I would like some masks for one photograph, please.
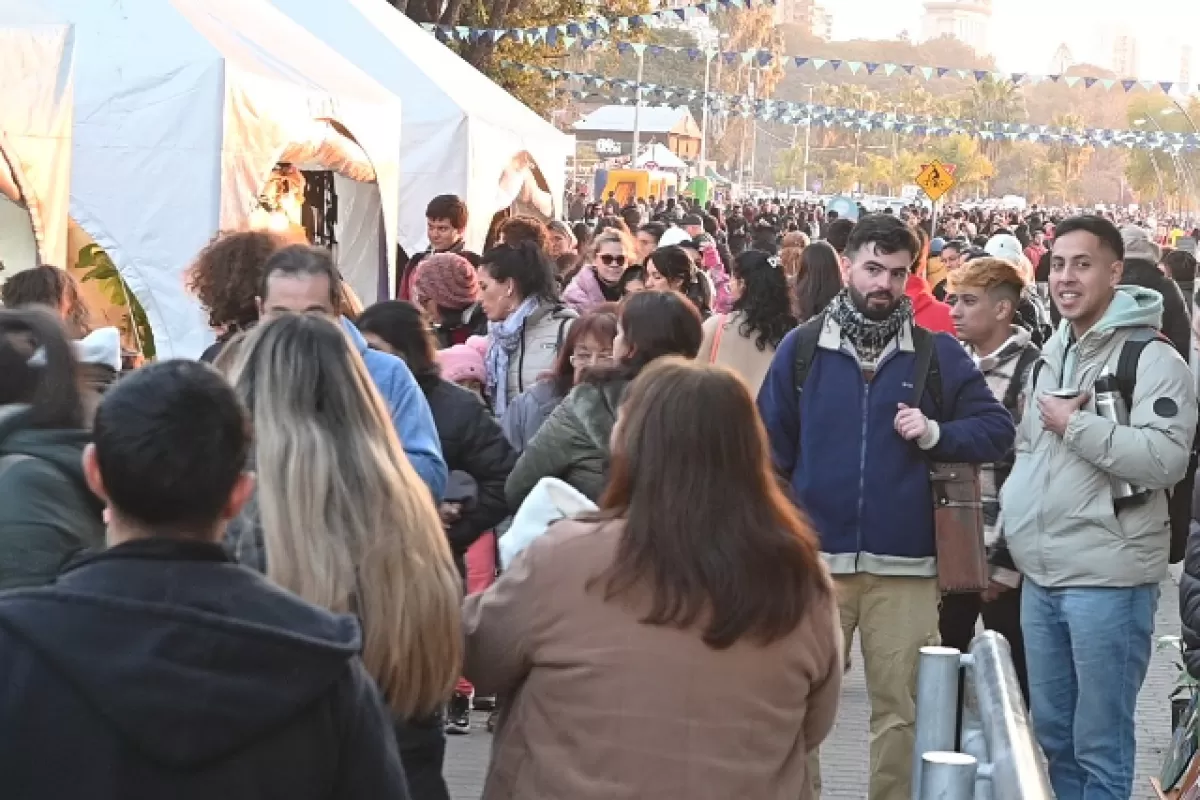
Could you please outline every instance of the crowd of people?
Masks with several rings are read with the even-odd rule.
[[[483,735],[470,712],[487,711],[494,741],[483,797],[816,797],[822,788],[818,750],[834,723],[851,641],[858,634],[870,700],[870,800],[910,797],[918,649],[939,641],[965,650],[980,623],[1005,634],[1058,798],[1129,798],[1133,793],[1135,703],[1147,670],[1160,582],[1188,545],[1198,407],[1189,363],[1194,256],[1164,249],[1145,229],[1101,216],[952,210],[936,223],[920,208],[843,218],[812,203],[771,201],[706,207],[673,198],[588,209],[570,222],[509,217],[478,255],[466,248],[467,206],[448,194],[427,205],[429,249],[401,260],[396,297],[362,308],[327,251],[260,232],[223,232],[196,256],[189,282],[217,337],[200,359],[131,364],[112,329],[93,330],[70,274],[44,265],[5,282],[0,316],[0,611],[0,773],[13,797],[445,798],[446,735]],[[941,593],[931,467],[935,463],[977,464],[992,582],[984,592]],[[1200,538],[1188,558],[1182,623],[1189,645],[1200,649]],[[1118,383],[1127,414],[1114,420],[1099,412],[1097,381]]]

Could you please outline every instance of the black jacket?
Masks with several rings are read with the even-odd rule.
[[[356,620],[320,610],[271,585],[255,573],[228,562],[218,546],[199,542],[149,540],[126,543],[71,565],[53,586],[13,591],[0,596],[0,776],[3,797],[105,800],[243,800],[287,797],[291,800],[404,799],[408,794],[387,711],[358,657],[362,639]]]
[[[1154,263],[1138,259],[1129,259],[1124,262],[1122,283],[1140,286],[1159,292],[1163,299],[1163,319],[1161,331],[1172,343],[1185,361],[1189,360],[1191,338],[1190,317],[1188,313],[1188,303],[1177,283],[1162,273]]]
[[[517,460],[517,455],[482,400],[472,392],[438,377],[429,376],[418,379],[434,417],[446,463],[449,471],[461,471],[471,476],[478,485],[478,498],[448,531],[448,537],[457,562],[461,570],[463,554],[482,534],[493,528],[508,515],[505,497],[505,483]]]
[[[1197,482],[1192,495],[1192,517],[1191,530],[1187,543],[1184,570],[1181,576],[1179,586],[1179,605],[1183,640],[1185,645],[1184,660],[1188,673],[1194,677],[1200,678],[1200,482]]]

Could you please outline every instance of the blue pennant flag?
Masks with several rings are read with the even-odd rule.
[[[872,75],[879,69],[880,65],[879,63],[870,62],[866,62],[865,66],[867,71],[869,75]]]
[[[1162,89],[1164,93],[1169,94],[1174,86],[1173,82],[1164,81],[1158,84]]]
[[[986,71],[980,70],[975,70],[973,73],[975,78],[977,82],[982,82],[990,74]]]
[[[831,60],[828,62],[831,66],[834,71],[837,71],[840,67],[842,65],[843,61],[839,59],[835,60]]]
[[[901,69],[911,76],[915,68],[915,65],[907,64],[905,65],[901,65]]]
[[[1138,84],[1136,80],[1125,79],[1120,82],[1126,92],[1131,91],[1134,86]]]
[[[950,68],[941,67],[937,67],[936,72],[938,77],[941,78],[950,72]]]
[[[794,58],[795,66],[799,68],[803,67],[810,60],[806,57],[800,57],[798,56]]]
[[[1093,77],[1084,77],[1084,84],[1085,88],[1089,89],[1100,79]]]
[[[773,59],[773,55],[771,52],[763,50],[759,50],[757,56],[757,60],[760,66],[765,66],[771,63]]]

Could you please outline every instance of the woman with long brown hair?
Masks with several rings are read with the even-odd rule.
[[[466,674],[480,689],[509,697],[497,732],[483,800],[534,797],[569,797],[573,800],[687,795],[691,800],[774,797],[811,798],[807,760],[834,724],[842,671],[842,643],[833,593],[812,532],[779,488],[772,472],[766,435],[749,391],[736,374],[667,357],[649,366],[631,386],[613,437],[611,481],[594,516],[559,523],[533,542],[491,589],[465,600]]]

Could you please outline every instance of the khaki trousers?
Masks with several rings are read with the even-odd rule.
[[[938,643],[938,612],[939,594],[935,578],[889,577],[860,573],[834,576],[847,659],[855,631],[859,632],[868,693],[871,706],[869,800],[911,800],[911,768],[914,745],[916,677],[920,647]],[[819,798],[821,786],[819,751],[813,751],[809,757],[810,773],[813,777],[813,798]]]

